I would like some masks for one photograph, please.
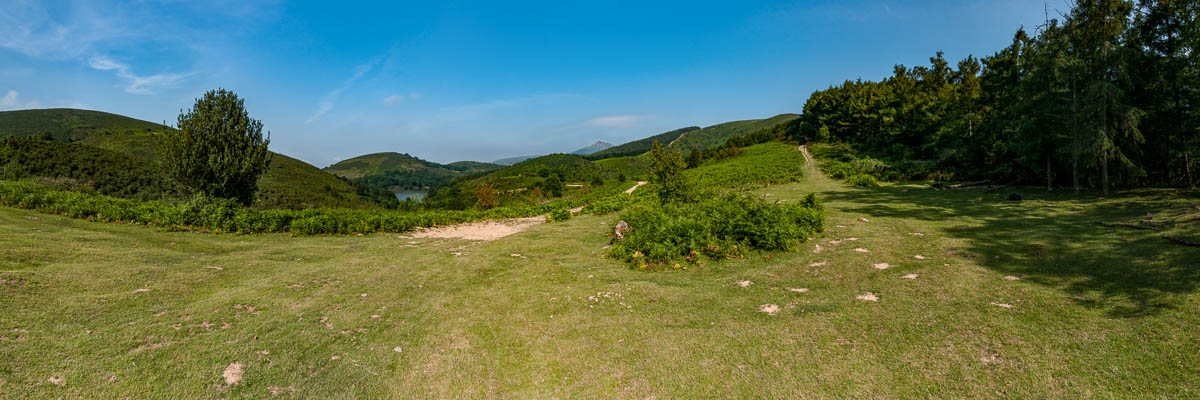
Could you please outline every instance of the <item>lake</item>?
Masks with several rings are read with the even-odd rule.
[[[415,201],[420,201],[424,199],[428,194],[428,190],[402,190],[404,191],[395,192],[396,197],[401,201],[404,201],[411,198]]]

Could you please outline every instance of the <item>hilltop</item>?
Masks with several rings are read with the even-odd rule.
[[[114,166],[108,169],[145,170],[141,163],[156,163],[158,158],[158,148],[163,131],[171,128],[163,125],[105,112],[73,109],[45,109],[8,111],[0,112],[0,138],[35,138],[47,136],[57,141],[103,149],[127,155],[140,162],[136,165]],[[268,208],[291,208],[295,209],[317,207],[340,208],[371,208],[396,204],[385,196],[381,196],[370,188],[352,184],[302,161],[273,152],[270,168],[259,180],[258,206]],[[85,148],[57,146],[53,151],[41,155],[45,158],[70,157],[67,153],[88,152]],[[150,179],[162,179],[156,176]]]
[[[613,147],[613,145],[607,142],[603,141],[598,141],[593,144],[583,148],[574,151],[569,154],[582,155],[586,155],[591,154]]]
[[[690,130],[682,133],[675,139],[669,142],[661,142],[668,145],[668,148],[680,150],[686,153],[693,150],[702,150],[718,146],[722,144],[731,138],[743,136],[758,131],[771,128],[782,123],[786,123],[799,118],[800,114],[781,114],[765,119],[759,119],[728,122],[711,126],[696,130]]]

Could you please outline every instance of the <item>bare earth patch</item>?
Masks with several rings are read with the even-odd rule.
[[[268,386],[267,388],[269,393],[273,396],[277,396],[281,394],[288,393],[293,393],[296,391],[295,387],[291,386],[284,387],[280,386]]]
[[[787,288],[789,291],[797,293],[805,293],[809,291],[809,289],[807,288]]]
[[[901,277],[905,279],[910,279],[915,280],[920,275],[918,274],[912,273],[914,274],[908,274]]]
[[[631,194],[638,188],[648,183],[647,181],[638,181],[637,184],[624,192],[626,194]]]
[[[991,302],[988,304],[1003,308],[1010,309],[1014,307],[1010,304],[1002,303]]]
[[[151,291],[149,290],[151,289],[143,288],[138,288],[140,289],[133,290],[132,293],[143,293]]]
[[[775,304],[764,304],[759,307],[759,311],[770,315],[774,315],[780,310],[780,306]]]
[[[890,264],[886,263],[877,263],[872,265],[874,267],[873,268],[881,270],[891,268]]]
[[[64,386],[65,384],[65,379],[60,376],[51,376],[48,378],[48,382],[57,386]]]
[[[808,265],[811,267],[818,267],[828,265],[828,262],[826,261],[823,261],[819,262],[815,262]]]
[[[855,252],[864,253],[868,253],[869,251],[868,249],[864,248],[855,248],[854,250]]]
[[[492,221],[483,221],[432,228],[420,229],[411,234],[411,238],[456,238],[461,239],[490,241],[521,232],[531,227],[545,222],[545,216]]]
[[[738,286],[743,287],[747,287],[753,284],[753,282],[748,280],[740,280],[736,282]]]
[[[868,292],[861,295],[856,296],[856,299],[867,301],[878,301],[879,297],[875,294],[870,292]]]
[[[819,253],[823,250],[821,246],[818,243],[814,248],[813,253]]]
[[[1003,278],[1007,280],[1014,281],[1020,280],[1022,279],[1016,276],[1011,276],[1011,275],[1010,276],[1006,276]]]
[[[242,381],[243,371],[243,363],[239,362],[234,362],[225,368],[222,375],[226,384],[230,386],[236,385]]]
[[[915,259],[922,260],[926,259],[926,257],[918,254],[914,256]]]

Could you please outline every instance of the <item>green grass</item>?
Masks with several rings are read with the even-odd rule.
[[[642,272],[601,257],[614,216],[578,216],[492,242],[404,238],[390,233],[363,236],[207,235],[83,221],[0,207],[0,398],[269,398],[272,387],[302,398],[604,397],[609,398],[1193,398],[1200,395],[1195,379],[1200,373],[1200,251],[1168,243],[1151,231],[1103,228],[1096,221],[1135,223],[1149,214],[1172,234],[1200,241],[1195,195],[1148,189],[1101,199],[1015,189],[1004,192],[911,190],[915,184],[855,189],[809,170],[803,182],[771,186],[754,193],[769,200],[796,201],[816,191],[827,209],[827,232],[796,251],[718,262],[679,272]],[[221,371],[235,361],[246,365],[243,383],[224,388]],[[1002,197],[1015,190],[1028,200],[1008,203]],[[765,303],[782,308],[772,316],[757,311]],[[867,291],[879,296],[877,303],[854,299]],[[64,387],[47,382],[51,375],[64,378]],[[871,264],[887,262],[894,267],[878,271]]]

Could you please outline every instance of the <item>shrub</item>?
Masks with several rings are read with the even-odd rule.
[[[547,218],[548,222],[558,222],[565,221],[570,219],[572,215],[571,211],[568,209],[556,209],[549,213]]]
[[[633,230],[608,250],[608,256],[645,268],[661,266],[679,259],[698,264],[702,256],[713,259],[742,257],[747,251],[774,251],[790,249],[800,241],[823,229],[824,214],[814,195],[796,204],[771,204],[757,198],[738,194],[726,194],[696,203],[638,207],[620,216]]]
[[[860,174],[853,175],[846,178],[846,182],[852,185],[863,187],[871,187],[880,186],[877,180],[874,176],[860,173]]]
[[[683,171],[688,167],[679,153],[667,149],[656,141],[651,151],[652,177],[651,182],[655,184],[660,201],[664,203],[688,202],[693,200],[692,185]]]

